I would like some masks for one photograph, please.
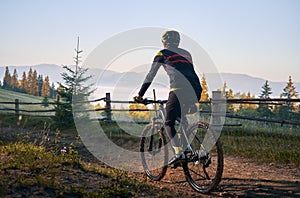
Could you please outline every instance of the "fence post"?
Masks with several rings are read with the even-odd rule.
[[[58,105],[60,101],[60,95],[57,95],[56,98]]]
[[[106,111],[105,109],[106,115],[106,119],[107,121],[111,121],[112,120],[111,109],[111,100],[110,93],[106,93],[106,100],[105,98],[106,104]]]
[[[19,99],[15,99],[15,113],[18,117],[19,115]]]
[[[222,106],[224,102],[222,100],[221,102],[222,96],[222,92],[220,91],[213,91],[212,94],[212,116],[212,122],[211,122],[213,129],[218,131],[222,129],[221,118],[222,116],[226,115],[226,112],[224,112],[224,108],[222,108]]]

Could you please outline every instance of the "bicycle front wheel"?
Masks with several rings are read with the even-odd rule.
[[[214,132],[209,128],[207,123],[203,122],[199,122],[192,124],[188,130],[189,137],[191,137],[191,146],[195,153],[195,154],[188,156],[188,161],[183,163],[183,169],[187,180],[191,187],[198,192],[205,193],[209,193],[213,190],[216,189],[221,180],[222,175],[223,171],[223,152],[221,142],[219,138],[215,138],[215,143],[211,150],[206,152],[202,144],[205,136],[207,133],[210,137],[214,137]]]
[[[143,129],[142,136],[140,144],[140,150],[143,168],[144,168],[145,172],[150,179],[157,181],[161,180],[165,175],[167,170],[168,155],[168,151],[166,143],[166,139],[164,134],[163,132],[164,128],[162,122],[158,122],[154,124],[153,123],[148,125]]]

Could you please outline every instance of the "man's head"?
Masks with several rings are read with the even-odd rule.
[[[180,35],[177,31],[171,30],[167,31],[166,31],[162,34],[162,38],[161,39],[165,47],[178,47],[180,40]]]

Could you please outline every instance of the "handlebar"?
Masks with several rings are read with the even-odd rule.
[[[137,103],[140,103],[146,105],[155,103],[156,104],[161,104],[162,105],[166,103],[168,101],[166,100],[155,100],[143,99],[143,101]]]

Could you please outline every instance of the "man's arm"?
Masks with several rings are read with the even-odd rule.
[[[158,70],[163,63],[163,55],[160,51],[155,57],[150,70],[145,79],[138,94],[141,97],[143,97],[145,93],[151,84],[154,78],[157,73]]]

